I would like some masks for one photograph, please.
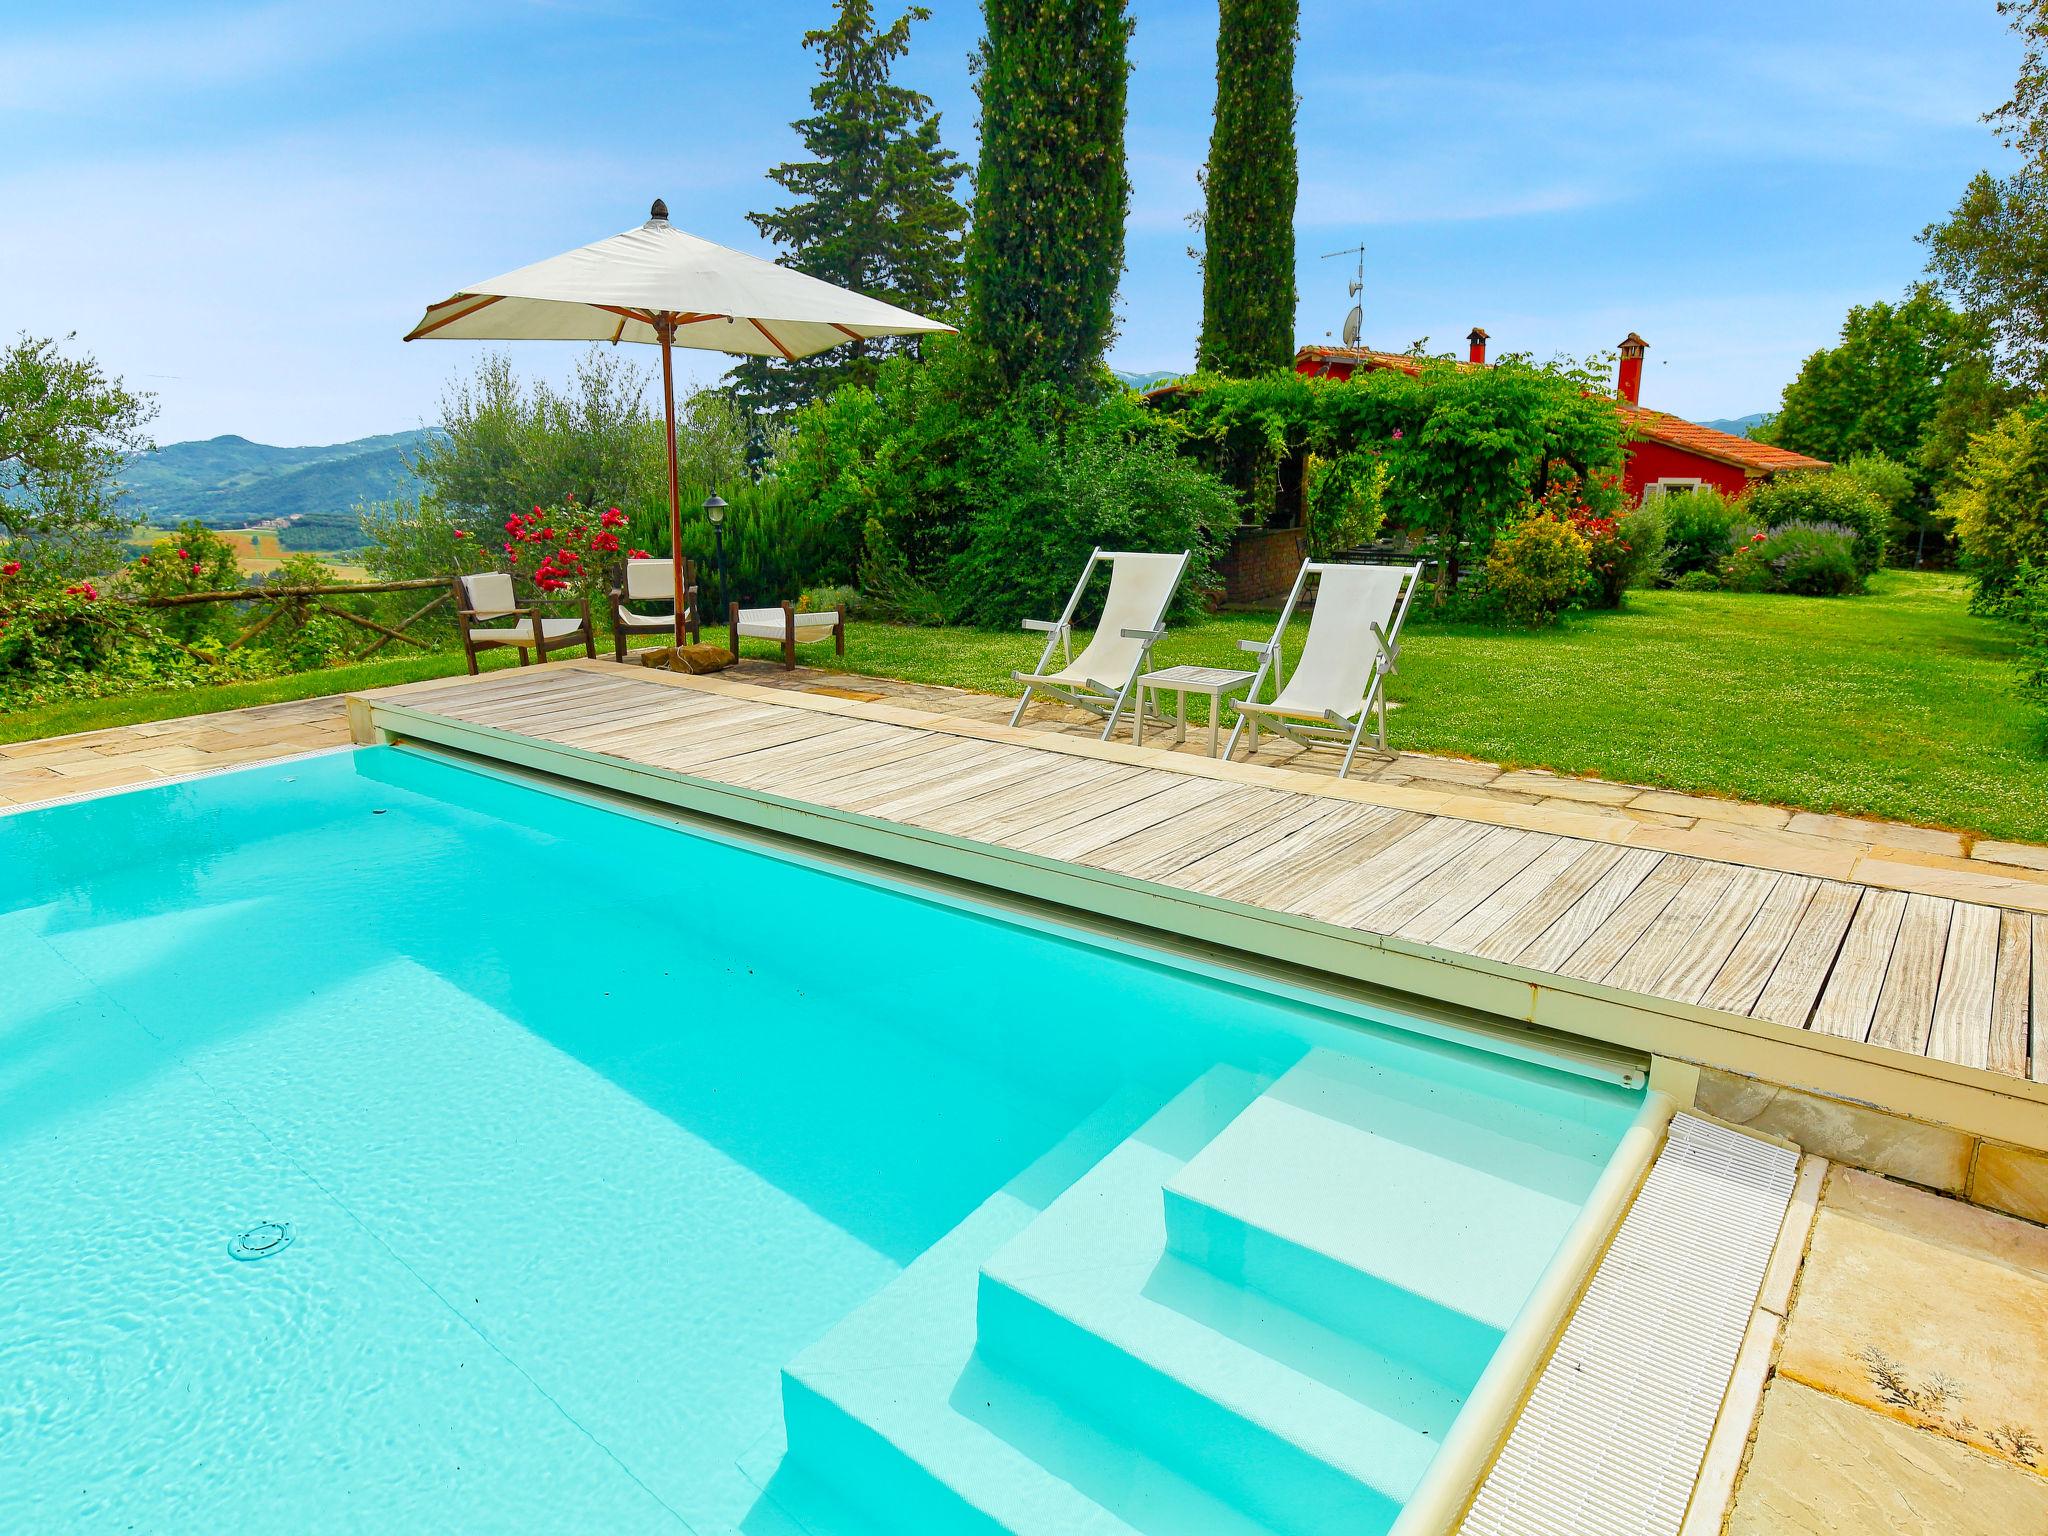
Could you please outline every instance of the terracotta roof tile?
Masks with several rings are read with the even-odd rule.
[[[1762,473],[1830,468],[1827,461],[1710,428],[1664,412],[1617,402],[1617,409],[1629,419],[1634,435]]]

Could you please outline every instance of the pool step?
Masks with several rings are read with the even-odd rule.
[[[976,1294],[981,1263],[1039,1218],[1050,1183],[1027,1176],[991,1200],[787,1367],[782,1378],[788,1476],[810,1487],[828,1486],[854,1518],[925,1536],[1178,1536],[1275,1536],[1272,1531],[1157,1463],[1139,1449],[1076,1418],[1057,1402],[977,1355]],[[1198,1104],[1217,1127],[1258,1094],[1262,1082],[1233,1068],[1216,1068],[1174,1099],[1174,1106]],[[1109,1125],[1130,1106],[1120,1102],[1097,1118]],[[1158,1117],[1142,1128],[1134,1115],[1121,1128],[1142,1137]],[[837,1536],[832,1525],[813,1516],[806,1523]],[[1060,1185],[1072,1185],[1079,1170],[1060,1173]]]
[[[1205,1104],[1178,1099],[1097,1165],[984,1264],[979,1285],[979,1352],[992,1367],[1032,1386],[1085,1420],[1280,1532],[1384,1531],[1428,1465],[1461,1400],[1441,1383],[1265,1298],[1219,1282],[1167,1254],[1161,1191],[1193,1157],[1257,1109],[1263,1094],[1222,1125]]]
[[[1449,1430],[1464,1398],[1582,1203],[1605,1159],[1600,1130],[1552,1085],[1529,1092],[1514,1064],[1474,1085],[1470,1060],[1448,1061],[1440,1077],[1316,1049],[1272,1083],[1231,1067],[1215,1067],[1149,1116],[1122,1109],[992,1200],[784,1370],[790,1476],[854,1503],[860,1517],[888,1528],[950,1536],[1374,1536],[1390,1527]]]
[[[1470,1388],[1529,1294],[1604,1166],[1604,1155],[1580,1155],[1585,1129],[1498,1097],[1377,1068],[1359,1057],[1313,1051],[1162,1183],[1169,1252],[1230,1286],[1268,1296],[1322,1325],[1427,1374],[1461,1395]]]

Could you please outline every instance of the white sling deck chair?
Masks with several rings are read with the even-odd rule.
[[[1400,628],[1421,577],[1422,565],[1401,566],[1303,563],[1269,642],[1239,641],[1240,648],[1262,657],[1246,699],[1233,705],[1239,716],[1224,757],[1232,756],[1240,734],[1249,726],[1251,751],[1256,753],[1261,723],[1302,745],[1344,745],[1347,750],[1338,777],[1345,777],[1357,753],[1369,717],[1376,717],[1374,740],[1377,751],[1385,752],[1385,677],[1395,669]],[[1318,583],[1305,647],[1291,679],[1285,677],[1281,641],[1311,575]],[[1270,674],[1276,697],[1261,704],[1257,695]]]
[[[1024,620],[1024,628],[1048,634],[1045,649],[1034,671],[1012,673],[1026,687],[1009,723],[1017,726],[1035,690],[1107,716],[1101,739],[1108,740],[1140,674],[1148,669],[1153,646],[1164,633],[1165,616],[1191,557],[1190,550],[1173,554],[1105,551],[1097,547],[1091,555],[1058,621]],[[1073,619],[1099,562],[1110,565],[1110,585],[1099,625],[1079,657],[1072,652]],[[1064,663],[1057,671],[1051,668],[1056,647],[1062,651]]]

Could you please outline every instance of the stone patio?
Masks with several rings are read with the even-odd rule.
[[[346,746],[349,739],[342,699],[332,696],[0,745],[0,804],[30,804],[87,792],[129,787],[202,771],[236,766],[323,748]]]
[[[1847,1532],[2003,1536],[2048,1531],[2048,1230],[1855,1169],[1836,1167],[1829,1176],[1724,1528],[1729,1536],[1832,1536]]]

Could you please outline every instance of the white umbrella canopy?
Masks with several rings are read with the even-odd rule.
[[[666,417],[677,640],[681,645],[684,603],[671,349],[675,347],[796,360],[854,340],[952,332],[952,327],[799,272],[689,235],[669,224],[665,202],[657,200],[645,225],[473,285],[430,307],[404,339],[629,341],[661,346]]]

